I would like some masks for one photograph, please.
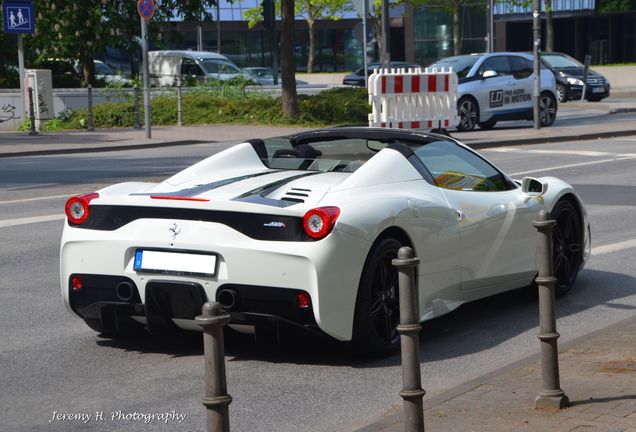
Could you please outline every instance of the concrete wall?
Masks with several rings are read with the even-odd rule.
[[[20,111],[21,101],[19,96],[19,90],[0,90],[0,130],[16,130],[28,114],[21,115]],[[88,107],[88,91],[84,88],[78,89],[54,89],[53,94],[54,115],[57,117],[60,113],[66,109],[74,110]],[[109,102],[125,101],[132,96],[133,89],[93,89],[93,105]],[[28,111],[28,104],[26,108]]]

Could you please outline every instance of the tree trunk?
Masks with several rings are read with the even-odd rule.
[[[551,4],[553,0],[545,0],[546,16],[546,49],[545,47],[546,52],[550,52],[554,51],[554,36],[553,17]]]
[[[315,46],[315,39],[316,34],[315,25],[315,20],[307,18],[309,37],[309,49],[307,69],[307,73],[314,73]]]
[[[454,1],[453,8],[453,52],[455,56],[460,55],[461,53],[461,44],[462,40],[461,33],[461,5]]]
[[[293,118],[298,115],[298,102],[295,78],[295,67],[293,47],[294,24],[295,24],[294,0],[281,0],[281,26],[280,49],[281,78],[282,82],[282,103],[283,113]]]
[[[383,52],[384,52],[383,47],[382,29],[381,22],[381,18],[373,16],[369,18],[374,28],[375,32],[375,37],[377,45],[377,53],[378,59],[383,65],[383,58],[381,57]]]
[[[81,85],[85,87],[89,85],[94,85],[95,68],[94,67],[94,57],[92,54],[86,53],[84,54],[80,54],[80,64],[82,72],[82,80]]]

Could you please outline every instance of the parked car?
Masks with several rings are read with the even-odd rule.
[[[557,80],[557,100],[560,102],[565,102],[569,100],[580,100],[583,90],[583,84],[584,65],[566,54],[554,52],[545,52],[541,54],[541,58],[554,73]],[[585,93],[585,99],[591,102],[597,102],[610,96],[610,83],[604,76],[591,70],[588,70],[587,83]]]
[[[114,84],[124,86],[130,86],[132,82],[130,79],[118,74],[109,66],[105,63],[99,60],[94,60],[95,70],[95,78],[102,81],[107,84]]]
[[[364,87],[366,86],[365,81],[364,70],[364,66],[349,74],[345,75],[343,79],[343,84]],[[395,62],[390,62],[390,68],[402,68],[406,69],[413,68],[419,68],[420,66],[416,64],[397,61],[393,61]],[[381,63],[369,63],[367,69],[367,75],[371,75],[374,71],[382,67]]]
[[[234,79],[239,77],[243,77],[241,70],[225,56],[216,53],[201,51],[192,51],[164,50],[162,51],[151,51],[148,53],[149,71],[149,80],[151,85],[163,86],[175,84],[178,80],[193,79],[201,81],[219,80],[224,81]]]
[[[427,68],[432,69],[451,68],[458,75],[458,113],[460,120],[457,129],[461,131],[473,130],[476,125],[483,129],[491,129],[498,121],[511,120],[533,120],[533,91],[534,81],[532,55],[521,53],[498,52],[487,54],[475,54],[458,56],[441,59]],[[544,66],[541,69],[540,110],[540,122],[542,126],[551,126],[555,120],[557,112],[556,91],[556,79],[551,70]]]
[[[258,84],[263,85],[273,85],[274,83],[273,69],[266,67],[246,67],[242,69],[242,70],[246,78]],[[304,85],[308,84],[306,81],[296,80],[296,85]],[[281,78],[279,75],[278,80],[279,86],[281,82]]]
[[[410,246],[420,259],[417,276],[422,321],[451,312],[465,302],[530,285],[537,274],[536,231],[532,222],[543,208],[556,220],[553,257],[556,292],[562,295],[571,288],[590,251],[590,232],[585,208],[573,187],[553,177],[515,181],[468,147],[447,136],[415,131],[367,128],[337,128],[305,132],[288,137],[249,140],[211,156],[160,183],[126,182],[68,199],[60,250],[61,290],[66,307],[95,330],[117,338],[136,326],[155,334],[201,329],[194,321],[206,301],[219,301],[231,315],[230,327],[238,331],[272,335],[287,325],[358,345],[362,349],[375,354],[393,352],[398,345],[399,306],[396,268],[391,264],[401,246]]]

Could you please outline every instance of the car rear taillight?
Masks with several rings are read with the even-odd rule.
[[[81,291],[83,287],[83,283],[82,278],[80,275],[76,275],[71,278],[71,283],[72,287],[75,292]]]
[[[297,307],[300,308],[309,308],[311,304],[311,300],[310,295],[306,292],[303,291],[297,294]]]
[[[71,197],[66,203],[65,208],[65,212],[68,219],[71,223],[79,225],[86,221],[89,215],[90,202],[100,196],[95,191],[94,193],[79,195]]]
[[[337,207],[328,206],[330,207],[320,207],[309,210],[305,215],[303,219],[303,226],[306,234],[315,239],[321,239],[327,236],[331,231],[340,213],[340,209]]]

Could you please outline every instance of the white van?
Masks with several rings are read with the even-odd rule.
[[[215,80],[229,80],[243,75],[240,69],[232,62],[224,56],[216,53],[201,51],[161,50],[163,51],[151,51],[148,53],[149,65],[149,79],[150,85],[161,86],[167,86],[175,84],[179,80],[183,80],[187,77],[194,77],[198,80],[202,81]]]

